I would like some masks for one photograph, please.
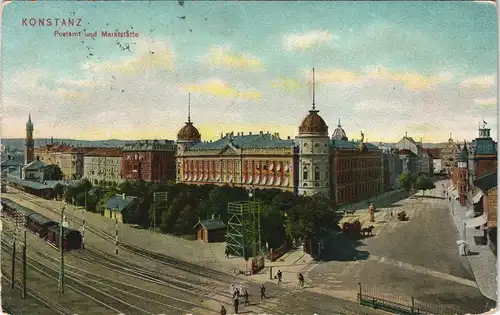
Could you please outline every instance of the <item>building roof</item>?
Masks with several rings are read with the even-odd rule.
[[[348,141],[347,135],[346,134],[344,130],[341,126],[340,121],[340,119],[339,118],[337,127],[334,131],[332,135],[332,139],[336,139],[341,140]]]
[[[440,159],[441,157],[441,148],[428,148],[424,150],[426,150],[428,155],[434,159]]]
[[[221,150],[230,144],[238,148],[248,149],[255,148],[288,148],[294,146],[294,141],[289,139],[288,140],[280,139],[278,134],[265,134],[261,132],[260,134],[239,135],[233,136],[234,133],[228,134],[220,139],[213,142],[204,142],[198,143],[191,147],[188,151],[201,150]]]
[[[331,148],[340,149],[359,149],[362,143],[367,149],[372,150],[380,150],[377,146],[370,143],[350,141],[341,140],[337,139],[334,139],[330,140],[330,146]]]
[[[122,150],[119,148],[97,148],[85,153],[85,156],[91,156],[110,157],[121,157],[122,155]]]
[[[110,210],[115,211],[122,212],[123,210],[128,208],[134,204],[138,199],[138,197],[131,196],[127,196],[123,199],[123,195],[118,194],[110,198],[106,204],[106,208]]]
[[[25,170],[30,171],[37,171],[44,168],[45,167],[45,163],[41,161],[36,160],[28,164],[25,168]]]
[[[474,181],[474,185],[480,189],[484,192],[485,192],[493,188],[497,187],[497,171],[481,176]]]
[[[48,186],[40,183],[31,181],[25,180],[20,179],[19,177],[13,176],[10,174],[9,173],[6,177],[7,181],[22,185],[22,186],[37,190],[49,189],[52,188]]]
[[[188,121],[180,130],[177,135],[177,140],[184,141],[191,141],[195,142],[201,140],[201,136],[198,130],[193,124],[191,121]]]
[[[171,140],[166,140],[162,141],[154,139],[156,140],[146,140],[138,141],[134,143],[125,145],[122,150],[123,151],[175,151],[175,141]]]
[[[497,153],[497,146],[495,142],[490,138],[479,138],[475,140],[474,151],[474,155],[496,155]]]
[[[58,184],[60,184],[67,187],[73,187],[78,186],[78,185],[83,183],[83,180],[79,179],[81,180],[48,180],[44,181],[44,184],[51,188],[56,188],[54,187]]]
[[[209,219],[207,220],[199,221],[194,227],[201,225],[203,229],[210,231],[211,230],[222,229],[227,227],[221,219]]]
[[[309,113],[303,120],[299,128],[299,134],[307,134],[312,133],[317,134],[324,135],[328,136],[328,126],[320,115],[318,115],[319,110],[314,109],[309,111]]]
[[[9,158],[2,161],[1,163],[2,167],[16,166],[21,165],[24,163],[20,161],[18,161],[14,159],[9,157]]]

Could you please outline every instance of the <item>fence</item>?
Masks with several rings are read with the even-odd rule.
[[[426,315],[448,315],[460,313],[458,310],[453,310],[453,309],[437,305],[428,304],[417,300],[412,297],[408,298],[390,294],[385,294],[380,292],[368,291],[362,288],[361,283],[358,283],[359,288],[359,292],[357,295],[357,299],[361,305],[367,306],[378,309],[397,314],[406,315],[413,315],[417,314]]]
[[[267,257],[267,258],[273,262],[275,261],[285,254],[287,248],[284,243],[283,245],[276,249],[271,249],[268,254]]]

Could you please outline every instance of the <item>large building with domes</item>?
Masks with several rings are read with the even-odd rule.
[[[188,114],[188,121],[178,133],[176,159],[176,181],[180,183],[201,185],[205,184],[226,185],[251,189],[279,189],[309,196],[320,194],[328,197],[338,205],[365,199],[383,193],[383,158],[382,151],[374,145],[363,142],[363,134],[361,141],[349,141],[339,122],[337,127],[330,138],[327,124],[319,114],[313,96],[313,106],[298,128],[298,134],[293,140],[289,137],[282,139],[279,134],[260,131],[256,133],[232,132],[221,134],[220,138],[214,141],[202,141],[201,133],[195,127]]]

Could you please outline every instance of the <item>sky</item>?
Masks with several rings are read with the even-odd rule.
[[[2,134],[4,138],[23,137],[29,112],[35,127],[35,138],[70,138],[86,140],[123,139],[174,139],[187,120],[188,93],[190,93],[191,119],[202,135],[202,140],[213,140],[228,132],[278,132],[282,138],[297,136],[299,125],[312,106],[312,68],[315,68],[315,102],[332,135],[339,119],[349,139],[359,139],[362,130],[368,142],[396,142],[405,135],[428,142],[444,142],[451,136],[458,141],[476,138],[479,121],[486,121],[496,137],[497,121],[497,22],[495,5],[482,2],[385,2],[256,2],[246,1],[184,2],[182,6],[176,1],[91,2],[19,1],[4,6],[2,14],[1,70],[2,74]],[[81,19],[81,26],[29,26],[30,18],[39,19]],[[123,38],[102,37],[101,31],[135,31],[139,37]],[[81,36],[67,37],[54,36],[55,32],[81,32]],[[86,36],[96,32],[96,37]]]

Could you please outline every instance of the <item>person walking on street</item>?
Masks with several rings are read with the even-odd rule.
[[[240,292],[236,291],[233,297],[234,301],[234,313],[237,314],[238,314],[239,302],[239,293]]]
[[[278,284],[282,283],[282,271],[280,270],[279,269],[277,274],[278,278]]]
[[[220,311],[220,315],[227,315],[227,312],[224,306],[222,306]]]
[[[228,258],[229,258],[229,248],[226,247],[225,253],[225,257]]]
[[[244,304],[245,306],[249,305],[249,294],[246,288],[244,291]]]
[[[262,283],[260,289],[261,295],[261,299],[262,299],[266,298],[265,291],[264,283],[263,285]]]

